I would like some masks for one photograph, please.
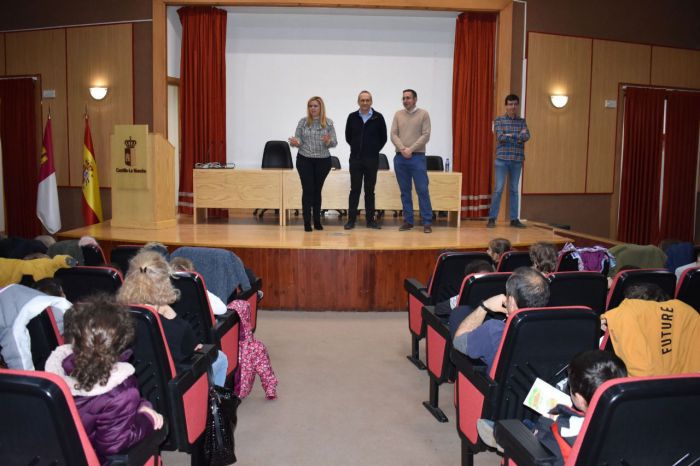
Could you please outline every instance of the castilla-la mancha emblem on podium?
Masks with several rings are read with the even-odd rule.
[[[132,161],[135,156],[135,147],[138,142],[130,136],[129,139],[125,140],[124,143],[125,148],[124,149],[124,163],[128,166],[132,166]]]

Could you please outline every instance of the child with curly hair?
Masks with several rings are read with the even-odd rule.
[[[126,310],[118,305],[106,295],[96,295],[78,303],[66,313],[64,319],[66,344],[57,347],[47,359],[45,370],[61,377],[67,384],[72,394],[85,430],[101,462],[108,456],[119,452],[133,445],[163,425],[163,417],[153,409],[149,402],[141,398],[134,367],[127,362],[133,352],[128,349],[134,338],[134,325]]]

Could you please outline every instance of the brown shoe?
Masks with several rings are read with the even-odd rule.
[[[431,225],[427,224],[423,226],[423,232],[427,234],[432,233],[432,229]]]
[[[405,222],[399,227],[399,231],[404,231],[409,230],[413,228],[413,224],[412,224]]]

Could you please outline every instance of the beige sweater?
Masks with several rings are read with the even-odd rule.
[[[397,111],[392,122],[391,133],[391,140],[398,152],[407,147],[413,152],[425,152],[427,143],[430,137],[431,127],[429,113],[425,110],[418,108],[412,113],[404,109]]]

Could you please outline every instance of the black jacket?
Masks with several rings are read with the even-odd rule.
[[[358,159],[366,157],[377,157],[379,152],[387,142],[387,130],[385,121],[382,114],[373,109],[373,115],[364,123],[359,113],[359,110],[349,114],[346,125],[345,134],[346,140],[351,149],[350,155],[350,159]]]

